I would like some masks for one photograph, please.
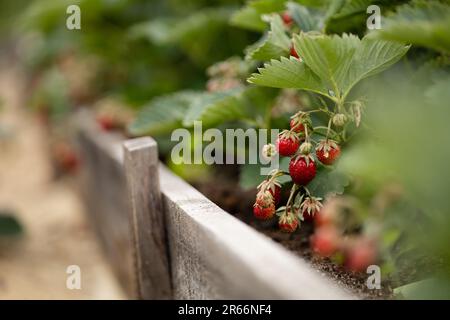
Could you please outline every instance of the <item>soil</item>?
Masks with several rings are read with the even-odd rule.
[[[382,283],[381,290],[369,290],[366,284],[368,274],[362,273],[356,273],[349,271],[327,258],[323,258],[316,255],[312,252],[309,243],[309,239],[313,232],[313,224],[306,222],[302,224],[300,229],[292,234],[287,234],[279,231],[276,220],[276,218],[266,222],[262,222],[255,219],[252,214],[252,208],[256,194],[256,190],[244,191],[237,185],[237,168],[232,166],[221,166],[220,170],[217,170],[217,179],[222,183],[211,182],[193,183],[195,187],[223,209],[257,230],[261,232],[308,262],[321,274],[330,278],[345,288],[350,292],[363,299],[393,299],[393,292],[390,283],[386,281]]]

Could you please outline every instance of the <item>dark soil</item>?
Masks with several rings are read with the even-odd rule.
[[[254,219],[252,213],[252,207],[256,194],[256,190],[246,191],[241,190],[236,182],[237,172],[232,168],[226,167],[221,168],[217,175],[217,180],[222,182],[219,185],[216,181],[199,183],[194,184],[195,187],[223,209],[285,247],[294,253],[312,264],[316,270],[332,279],[342,286],[363,299],[392,299],[392,288],[388,282],[382,283],[382,290],[371,290],[367,288],[366,283],[368,275],[364,273],[354,273],[347,270],[343,267],[326,258],[319,257],[313,253],[308,242],[313,231],[313,225],[307,222],[303,223],[300,229],[292,234],[288,234],[280,232],[275,218],[270,221],[262,222]]]

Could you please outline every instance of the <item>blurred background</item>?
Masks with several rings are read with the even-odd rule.
[[[100,132],[120,134],[123,138],[150,134],[157,139],[162,160],[175,172],[193,184],[226,210],[248,222],[256,186],[261,180],[256,166],[236,166],[226,169],[223,189],[212,186],[223,169],[202,165],[175,165],[168,156],[173,145],[169,138],[172,130],[181,127],[192,128],[193,121],[202,120],[205,127],[230,128],[283,128],[299,105],[306,109],[317,101],[311,95],[287,89],[271,89],[248,85],[245,79],[271,59],[289,55],[289,44],[279,44],[276,32],[282,22],[266,16],[288,12],[294,17],[293,31],[318,31],[328,34],[352,33],[363,37],[366,33],[367,6],[374,1],[194,0],[15,0],[0,3],[0,299],[122,299],[130,297],[115,275],[114,268],[103,251],[77,189],[77,178],[84,163],[74,143],[74,123],[80,110],[87,110]],[[363,124],[346,149],[338,167],[353,180],[350,184],[338,179],[325,181],[345,191],[347,204],[352,203],[341,226],[342,232],[363,235],[377,233],[378,258],[396,294],[408,298],[450,298],[450,218],[448,193],[450,189],[449,163],[450,111],[450,5],[448,1],[406,1],[375,1],[384,11],[383,29],[370,35],[377,39],[412,45],[407,55],[390,70],[358,86],[352,94],[362,101],[358,111]],[[82,270],[83,290],[66,290],[66,268],[78,264]],[[66,7],[77,4],[81,11],[81,30],[68,30]],[[336,255],[334,263],[342,263],[342,257]]]

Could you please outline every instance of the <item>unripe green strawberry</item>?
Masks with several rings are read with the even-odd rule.
[[[333,124],[337,127],[341,127],[345,125],[347,121],[347,116],[344,114],[337,114],[333,116],[332,120]]]

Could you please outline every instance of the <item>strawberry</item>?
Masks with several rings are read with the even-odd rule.
[[[361,272],[366,271],[367,267],[375,263],[377,255],[375,246],[372,242],[365,240],[360,240],[351,247],[346,253],[346,258],[345,263],[346,267],[353,271],[357,272]]]
[[[98,115],[96,119],[97,122],[104,131],[108,131],[112,130],[117,126],[113,117],[108,115]]]
[[[312,180],[313,180],[316,174],[316,166],[314,161],[311,156],[299,155],[300,156],[293,157],[290,162],[289,167],[289,172],[292,179],[294,183],[305,186]]]
[[[299,223],[297,217],[290,211],[286,211],[288,212],[284,213],[280,216],[278,224],[280,229],[285,232],[291,233],[295,231],[298,227]]]
[[[275,209],[274,198],[270,192],[268,191],[260,191],[257,195],[256,201],[254,205],[253,212],[255,217],[262,220],[267,220],[273,217],[275,213]]]
[[[268,191],[270,193],[274,200],[275,205],[278,205],[280,201],[281,195],[281,185],[276,180],[268,179],[270,180],[265,180],[258,186],[258,190],[260,190],[260,192],[264,192]]]
[[[314,234],[311,238],[311,245],[314,251],[315,252],[324,257],[329,257],[337,251],[339,247],[339,237],[335,227],[329,226],[317,228]]]
[[[287,11],[285,12],[281,15],[283,21],[286,26],[290,26],[292,24],[293,20],[290,14]]]
[[[292,56],[298,59],[300,59],[299,55],[298,54],[293,45],[291,45],[290,52],[290,56]]]
[[[297,133],[300,133],[305,131],[305,127],[304,123],[308,123],[309,121],[308,115],[301,111],[291,117],[290,124],[291,131],[293,131]]]
[[[312,221],[316,214],[320,211],[323,206],[321,202],[320,203],[321,198],[309,197],[307,197],[303,202],[300,207],[301,213],[302,211],[303,219],[306,221]]]
[[[304,125],[302,123],[298,123],[297,124],[296,119],[291,119],[290,124],[290,126],[291,130],[297,133],[304,132],[305,130]]]
[[[323,140],[321,141],[320,141],[316,149],[316,153],[318,160],[322,163],[326,165],[332,165],[340,155],[341,151],[339,146],[336,141],[330,140]]]
[[[281,156],[291,156],[296,153],[300,145],[300,139],[295,133],[291,131],[285,130],[285,131],[281,132],[276,142],[278,151]]]

